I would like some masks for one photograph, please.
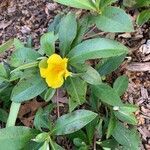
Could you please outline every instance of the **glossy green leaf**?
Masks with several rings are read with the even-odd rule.
[[[127,47],[126,47],[120,43],[109,39],[101,38],[97,38],[93,39],[87,40],[78,45],[72,49],[68,55],[69,60],[70,64],[76,64],[80,62],[84,62],[84,61],[89,59],[104,58],[112,57],[121,55],[128,52],[128,51]]]
[[[47,56],[48,56],[52,55],[55,51],[55,42],[57,39],[57,38],[54,34],[53,32],[47,32],[49,33],[45,33],[45,34],[41,36],[40,42],[41,48]]]
[[[150,20],[150,10],[149,9],[142,11],[138,16],[136,22],[138,25],[143,25],[145,23]]]
[[[121,106],[123,105],[121,100],[119,96],[118,95],[115,90],[108,85],[103,83],[103,84],[90,86],[92,87],[92,91],[97,98],[101,99],[101,101],[107,104],[114,106]]]
[[[36,130],[25,127],[19,126],[13,126],[15,127],[10,127],[2,129],[0,129],[0,149],[3,150],[5,149],[10,150],[19,150],[23,148],[31,139],[35,137],[35,136],[38,132]]]
[[[70,112],[74,110],[74,108],[84,103],[85,101],[87,86],[86,82],[80,79],[79,77],[73,78],[69,77],[71,78],[68,78],[66,86],[67,90],[67,94],[68,93],[70,97],[69,102],[69,108]]]
[[[119,96],[123,95],[126,90],[127,90],[129,81],[127,76],[125,75],[118,77],[115,81],[113,87],[118,94]]]
[[[12,101],[21,103],[21,102],[29,100],[41,94],[47,87],[46,83],[45,83],[41,77],[38,74],[36,75],[31,76],[28,78],[20,80],[16,86],[14,88],[12,92],[11,99]]]
[[[52,132],[54,133],[52,134],[58,135],[62,135],[69,134],[75,132],[79,130],[85,126],[93,120],[97,115],[97,114],[91,111],[87,110],[79,110],[72,112],[68,114],[66,114],[57,119],[56,123],[55,121],[55,126]]]
[[[60,23],[59,32],[60,47],[61,53],[64,56],[70,51],[71,45],[76,36],[77,32],[77,24],[75,16],[73,13],[69,13],[63,18],[62,19]]]
[[[15,40],[11,39],[7,41],[1,45],[0,46],[0,54],[4,52],[13,46],[14,41]]]
[[[40,58],[40,54],[39,54],[35,51],[30,48],[24,48],[26,47],[18,49],[17,50],[13,52],[12,56],[11,54],[11,60],[10,58],[9,64],[14,67],[20,67],[18,66],[23,65],[29,63],[34,62],[36,61],[39,56]]]
[[[124,10],[121,9],[116,7],[110,7],[112,6],[105,8],[102,13],[101,15],[100,15],[95,18],[96,24],[97,27],[101,30],[105,32],[131,32],[133,31],[133,27],[132,22],[130,18],[131,17],[127,15]]]
[[[113,132],[113,136],[116,140],[116,141],[122,145],[127,149],[134,150],[140,150],[140,142],[141,144],[139,136],[136,130],[134,129],[130,130],[125,127],[124,125],[119,122],[116,125],[116,126]]]
[[[101,60],[100,63],[96,66],[96,70],[100,73],[101,76],[104,76],[109,74],[118,68],[121,64],[125,58],[125,55],[121,55],[119,56],[112,57],[105,59],[103,59],[101,63]]]
[[[94,3],[90,2],[90,0],[53,0],[61,4],[66,5],[72,7],[84,9],[91,10],[96,10],[96,9],[93,4]]]
[[[93,68],[91,66],[87,66],[87,71],[81,76],[83,80],[84,80],[88,83],[94,85],[102,84],[100,83],[102,82],[101,79],[100,74]]]

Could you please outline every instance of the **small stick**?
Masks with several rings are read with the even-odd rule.
[[[56,98],[57,110],[57,116],[59,119],[60,115],[59,102],[58,97],[58,88],[56,91]]]
[[[94,139],[93,150],[96,150],[96,135],[94,135]]]

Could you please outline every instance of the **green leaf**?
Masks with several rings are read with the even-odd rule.
[[[25,127],[19,126],[13,126],[15,127],[10,127],[2,129],[0,129],[0,149],[2,150],[6,149],[4,150],[19,150],[23,148],[31,139],[35,137],[35,136],[38,132],[36,130]]]
[[[61,54],[64,56],[70,51],[71,45],[76,36],[77,32],[77,24],[75,16],[73,13],[69,13],[64,17],[63,17],[60,23],[59,31],[59,35],[60,45]]]
[[[33,141],[29,141],[25,146],[23,149],[20,150],[39,150],[40,146],[41,147],[43,143],[38,143]]]
[[[24,45],[19,39],[15,38],[14,41],[14,45],[15,49],[19,49],[24,48]]]
[[[45,141],[43,145],[38,149],[40,150],[49,150],[49,142],[47,141]]]
[[[101,98],[101,101],[107,104],[114,106],[121,106],[123,105],[121,100],[119,96],[118,95],[115,90],[108,85],[103,83],[103,84],[90,86],[92,87],[92,91],[96,97],[97,96],[100,100]]]
[[[11,82],[19,79],[23,76],[23,72],[21,71],[16,71],[11,73],[9,81]]]
[[[54,34],[53,32],[47,32],[49,33],[45,33],[45,34],[41,36],[40,42],[41,48],[44,52],[44,54],[45,52],[47,56],[48,56],[52,55],[55,51],[55,42],[57,39],[57,38]]]
[[[4,63],[0,63],[0,77],[7,78],[8,78],[8,74],[6,69],[4,65]]]
[[[106,138],[108,139],[112,134],[114,129],[116,125],[116,119],[113,113],[111,113],[111,114],[108,126]]]
[[[70,134],[66,135],[69,139],[69,140],[73,141],[73,139],[78,138],[87,143],[88,143],[88,139],[87,136],[83,130],[79,130],[75,132]]]
[[[124,146],[125,146],[126,149],[135,150],[140,150],[140,146],[139,148],[141,142],[140,141],[139,135],[138,135],[137,131],[133,129],[131,130],[127,129],[124,125],[119,122],[116,125],[116,126],[113,132],[113,136],[116,140],[119,143]]]
[[[4,52],[13,46],[14,41],[15,40],[11,39],[1,45],[0,46],[0,54]]]
[[[69,60],[70,64],[75,64],[80,62],[84,62],[86,60],[91,59],[102,58],[106,58],[116,56],[118,56],[128,52],[128,50],[125,46],[120,43],[109,39],[101,38],[94,38],[96,39],[91,39],[83,42],[72,49],[68,55]]]
[[[3,106],[7,105],[9,108],[10,104],[11,100],[10,102],[10,97],[13,87],[13,85],[11,85],[8,83],[2,86],[0,84],[0,100],[4,102],[3,104],[5,104]]]
[[[82,39],[83,40],[85,32],[87,31],[89,26],[90,26],[90,16],[86,16],[84,17],[79,20],[78,19],[77,26],[77,34],[71,46],[72,47],[74,47],[80,43],[81,43]]]
[[[86,73],[85,73],[81,76],[83,80],[84,80],[88,83],[94,85],[102,84],[100,83],[102,82],[101,79],[100,74],[93,68],[91,66],[87,66],[87,70]]]
[[[118,144],[118,142],[115,140],[114,139],[109,139],[101,142],[96,142],[98,145],[101,145],[101,147],[103,147],[103,148],[108,148],[108,150],[115,150],[115,149],[117,150],[116,148],[118,147],[119,144]],[[110,149],[109,149],[110,148]],[[107,149],[106,150],[107,150]]]
[[[0,108],[0,121],[7,123],[5,122],[7,122],[8,114],[6,111]]]
[[[86,127],[86,131],[89,143],[91,145],[93,142],[94,137],[97,124],[98,124],[99,119],[97,116],[94,120],[89,123]]]
[[[66,85],[67,90],[67,94],[68,93],[70,97],[69,102],[69,108],[70,112],[74,110],[74,108],[84,103],[85,101],[87,86],[86,82],[82,80],[81,79],[76,77],[77,78],[68,78]]]
[[[17,72],[21,70],[29,69],[30,68],[37,67],[39,62],[38,61],[34,61],[36,62],[33,62],[22,65],[11,71],[11,74],[15,72]]]
[[[14,88],[11,95],[11,99],[12,101],[21,103],[21,102],[29,100],[41,94],[47,87],[46,83],[43,80],[38,74],[31,76],[25,79],[20,80],[16,86]]]
[[[35,137],[36,138],[32,140],[39,143],[44,142],[48,139],[49,135],[49,133],[45,132],[43,132],[39,134]]]
[[[41,95],[43,99],[47,102],[49,102],[52,98],[54,95],[56,91],[55,89],[49,88],[45,90]]]
[[[95,20],[96,22],[96,26],[101,30],[105,32],[131,32],[133,31],[133,27],[132,22],[130,18],[125,12],[125,11],[121,9],[116,7],[110,7],[112,6],[105,8],[102,13],[102,14],[96,17]]]
[[[101,62],[96,66],[96,70],[100,73],[101,76],[104,76],[109,74],[118,68],[123,61],[125,57],[125,55],[122,55],[118,56],[112,57],[105,59],[103,59],[102,62]]]
[[[59,30],[59,26],[62,18],[64,16],[61,14],[57,14],[54,18],[54,19],[52,23],[49,23],[48,28],[48,32],[55,32],[53,33],[57,34]]]
[[[127,90],[129,81],[127,76],[125,75],[118,77],[115,81],[113,87],[118,94],[119,96],[123,95],[126,90]]]
[[[119,110],[114,110],[114,113],[117,118],[122,121],[126,122],[130,124],[136,125],[137,123],[137,119],[136,119],[134,114],[132,113],[138,110],[138,108],[136,106],[132,105],[124,105],[126,106],[122,106],[117,109]]]
[[[40,107],[36,113],[34,120],[34,124],[35,128],[42,131],[42,128],[49,129],[50,131],[52,124],[51,126],[51,122],[49,116],[49,115],[53,109],[55,107],[53,105],[49,105],[43,109],[41,108]]]
[[[26,64],[28,63],[35,62],[40,55],[39,53],[35,51],[30,48],[24,48],[26,47],[18,49],[17,50],[13,52],[12,56],[11,54],[11,60],[10,58],[9,64],[14,67],[20,67],[18,66]]]
[[[73,140],[73,144],[78,147],[86,146],[85,142],[81,139],[79,138],[74,138]],[[80,149],[79,148],[79,150],[80,150]]]
[[[150,1],[148,0],[136,0],[135,8],[136,7],[149,7],[150,5]]]
[[[112,4],[113,3],[117,1],[118,0],[100,0],[100,5],[99,3],[100,7],[101,8],[102,8]]]
[[[78,110],[73,112],[72,112],[68,114],[66,114],[57,119],[56,123],[55,121],[55,126],[52,132],[53,134],[58,135],[62,135],[69,134],[75,132],[79,130],[85,126],[93,120],[97,115],[97,114],[91,111],[87,110]]]
[[[135,112],[139,109],[136,105],[130,104],[125,104],[122,106],[118,108],[121,108],[121,110],[126,111],[129,113],[131,113]]]
[[[27,41],[25,45],[25,47],[32,48],[33,46],[33,40],[31,36],[30,35],[27,39]]]
[[[51,140],[50,142],[52,150],[66,150],[64,148],[59,145],[54,141]]]
[[[150,20],[150,10],[145,10],[141,12],[138,16],[136,22],[138,25],[143,25],[145,23]]]
[[[54,1],[59,3],[65,5],[72,7],[84,9],[97,11],[96,10],[96,9],[93,4],[93,3],[88,0],[81,0],[83,1],[79,0],[54,0]]]

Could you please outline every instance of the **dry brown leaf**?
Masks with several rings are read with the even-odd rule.
[[[128,70],[133,71],[140,71],[138,72],[146,71],[150,71],[150,62],[140,63],[134,62],[130,64],[127,66],[127,67]]]

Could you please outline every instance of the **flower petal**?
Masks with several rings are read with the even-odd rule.
[[[46,78],[48,74],[48,72],[47,68],[40,68],[40,73],[41,77]]]
[[[73,74],[67,70],[66,69],[65,75],[65,79],[69,76],[71,76]]]
[[[63,59],[59,56],[61,55],[56,54],[52,54],[47,61],[48,64],[60,64],[62,61]]]
[[[46,81],[49,87],[56,88],[58,88],[62,86],[64,82],[64,77],[63,79],[64,71],[60,72],[59,74],[51,73],[46,77]]]

